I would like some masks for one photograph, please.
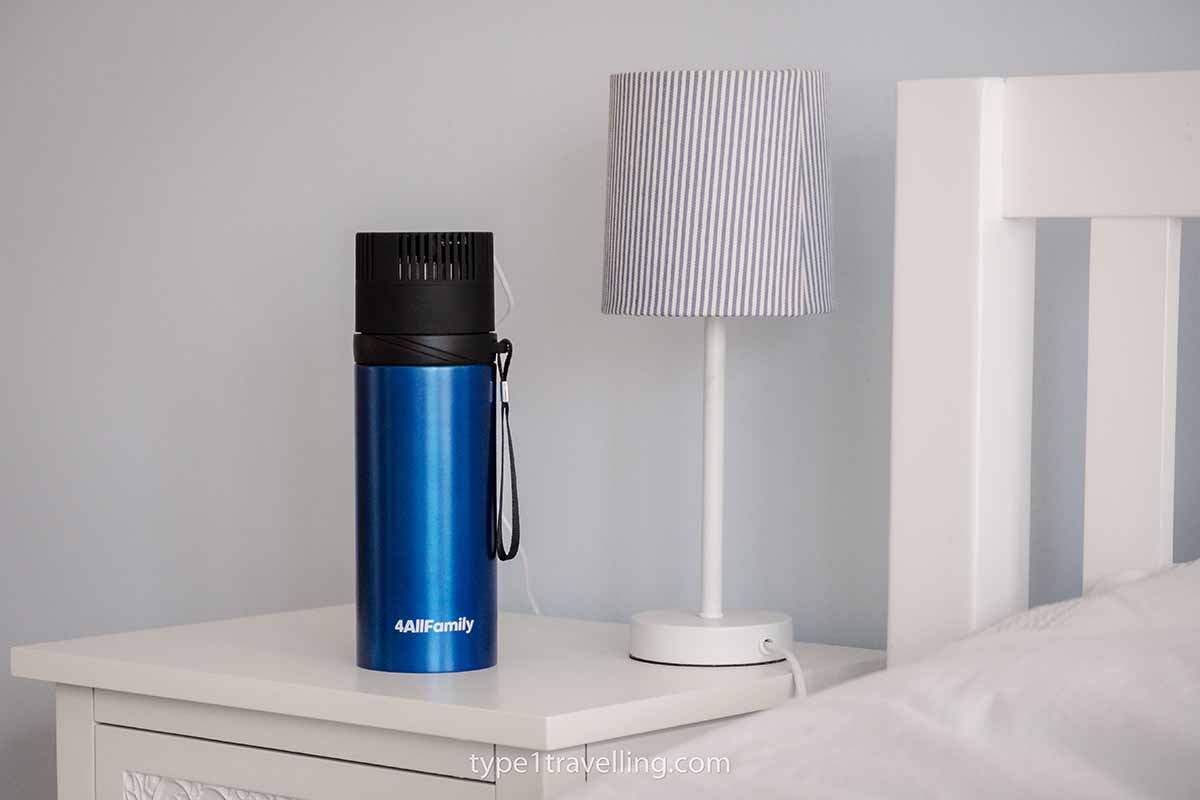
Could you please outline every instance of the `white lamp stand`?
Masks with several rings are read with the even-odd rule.
[[[630,654],[634,659],[665,664],[704,666],[726,666],[760,664],[780,660],[779,655],[767,653],[762,646],[767,639],[790,647],[793,633],[791,617],[786,614],[768,611],[724,611],[722,600],[722,580],[726,337],[723,317],[705,317],[703,512],[701,540],[702,554],[702,597],[700,611],[666,610],[639,612],[632,616]]]

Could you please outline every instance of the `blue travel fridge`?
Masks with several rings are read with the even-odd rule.
[[[476,233],[361,233],[357,235],[355,361],[357,504],[357,659],[360,667],[382,671],[431,673],[480,669],[495,665],[497,658],[497,561],[515,556],[519,529],[514,518],[514,538],[507,550],[500,535],[497,490],[497,403],[507,404],[501,397],[499,355],[510,355],[511,346],[494,335],[492,235]]]

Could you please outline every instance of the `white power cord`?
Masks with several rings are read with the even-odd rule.
[[[533,592],[530,575],[531,571],[526,552],[526,547],[523,545],[518,551],[518,555],[522,566],[524,590],[527,601],[534,614],[542,616],[542,612]],[[501,518],[503,526],[511,536],[512,527],[511,523],[506,515],[502,515]]]
[[[808,695],[806,683],[801,666],[796,656],[790,649],[775,642],[771,639],[764,639],[761,645],[761,649],[764,654],[778,656],[786,660],[791,670],[794,682],[796,698],[802,698]]]
[[[533,591],[531,581],[531,570],[527,555],[527,544],[518,549],[518,555],[522,566],[524,590],[529,606],[535,615],[543,615]],[[507,306],[503,314],[496,322],[497,326],[505,321],[511,314],[515,306],[515,299],[507,278],[498,260],[493,258],[495,273],[499,280],[507,300]],[[502,525],[511,536],[512,526],[510,519],[502,512],[501,517]]]
[[[515,306],[515,299],[508,281],[504,272],[498,260],[494,256],[493,260],[496,274],[499,279],[507,301],[507,306],[502,316],[496,322],[497,326],[505,321],[511,314]]]

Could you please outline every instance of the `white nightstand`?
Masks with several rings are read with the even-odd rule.
[[[330,800],[385,798],[546,798],[585,781],[579,771],[511,771],[498,777],[482,771],[491,758],[551,753],[583,759],[589,746],[648,754],[695,733],[697,724],[772,707],[790,697],[793,680],[785,666],[714,668],[666,667],[629,659],[627,625],[512,614],[501,615],[499,667],[483,671],[438,675],[385,674],[358,669],[354,663],[354,607],[341,606],[19,647],[12,650],[12,674],[56,683],[59,800],[162,800],[183,794],[233,799],[246,789],[264,797]],[[811,692],[883,667],[882,651],[800,643],[796,646]]]

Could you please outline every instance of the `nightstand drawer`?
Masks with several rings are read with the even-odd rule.
[[[202,798],[206,800],[234,800],[248,796],[268,800],[399,800],[406,797],[438,800],[490,800],[496,796],[493,784],[347,762],[118,727],[100,724],[95,727],[95,748],[96,800],[172,800],[177,797]]]
[[[414,734],[398,731],[169,699],[97,690],[94,695],[94,721],[117,726],[274,750],[462,778],[494,782],[494,777],[483,772],[494,756],[494,747],[490,744]]]

